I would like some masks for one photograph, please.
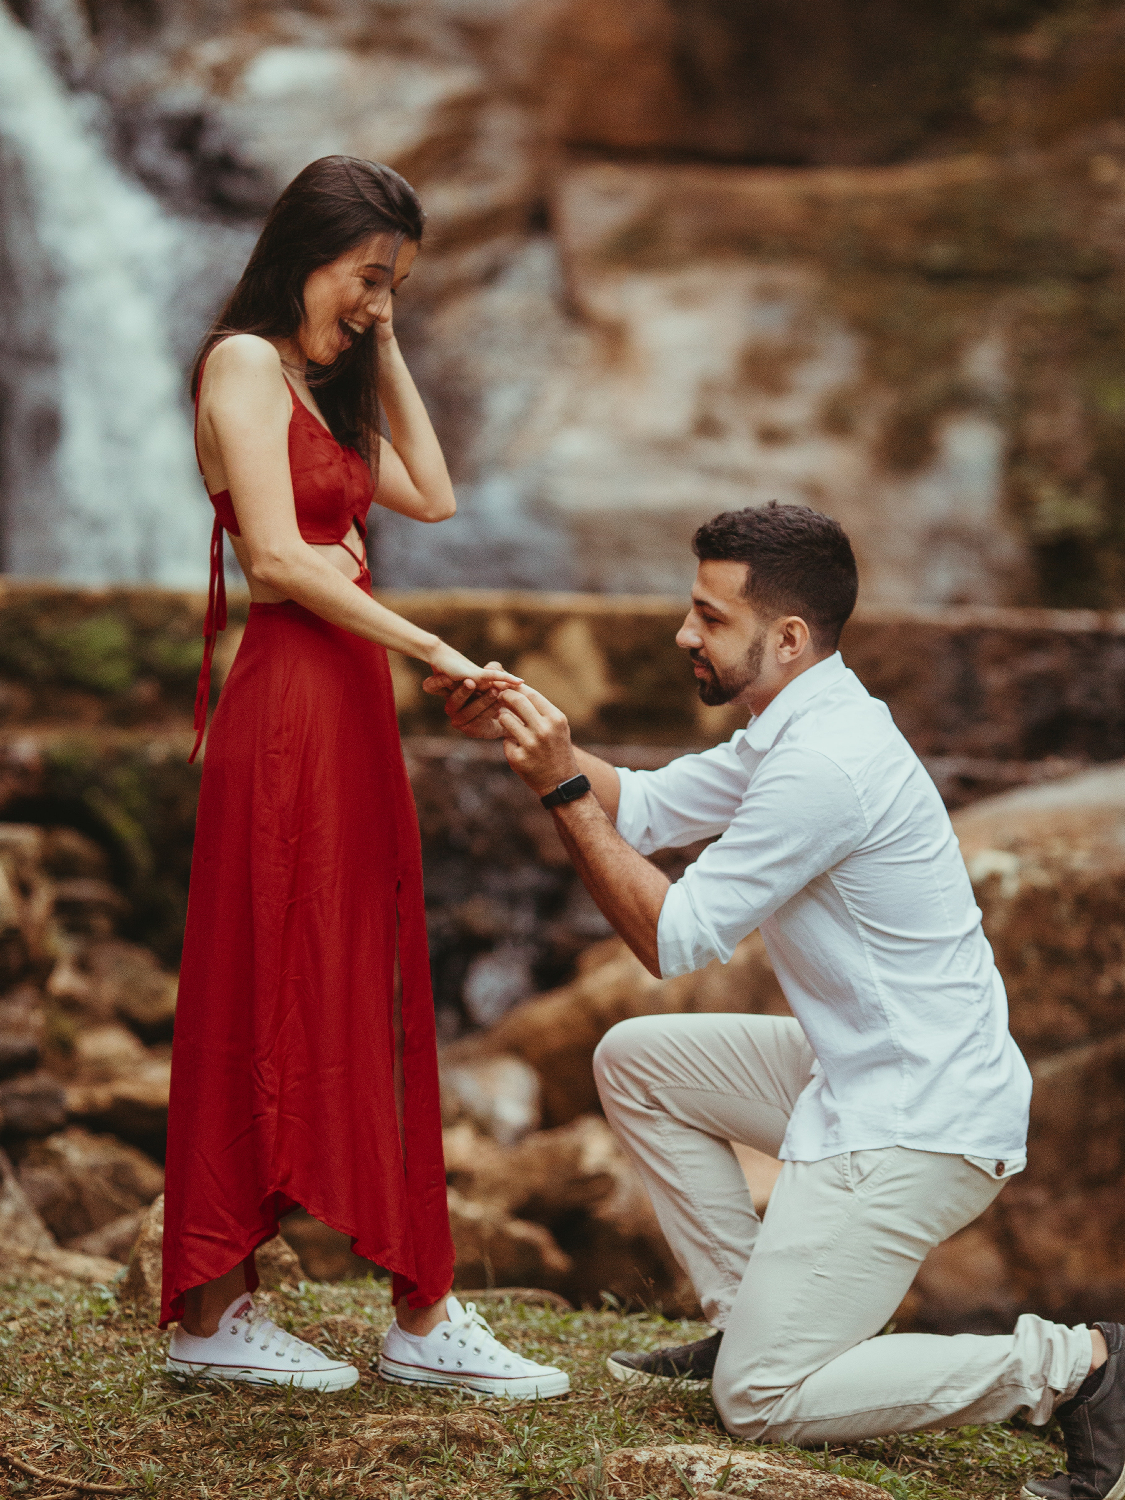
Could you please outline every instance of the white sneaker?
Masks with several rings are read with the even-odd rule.
[[[395,1320],[386,1334],[377,1372],[387,1381],[405,1384],[465,1388],[481,1394],[518,1398],[549,1397],[566,1393],[571,1388],[568,1375],[556,1367],[538,1364],[513,1352],[498,1341],[471,1301],[465,1308],[451,1294],[446,1303],[447,1319],[424,1337],[406,1334]]]
[[[327,1392],[349,1389],[357,1383],[360,1374],[355,1366],[329,1358],[318,1349],[284,1331],[254,1308],[252,1298],[244,1292],[225,1310],[218,1331],[210,1337],[192,1336],[178,1326],[172,1334],[165,1369],[173,1373],[201,1378],[243,1381],[258,1384],[274,1384]]]

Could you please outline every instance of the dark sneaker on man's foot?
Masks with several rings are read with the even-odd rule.
[[[1078,1394],[1058,1407],[1055,1413],[1063,1434],[1067,1456],[1067,1471],[1045,1479],[1028,1480],[1021,1492],[1021,1500],[1125,1500],[1125,1324],[1099,1322],[1094,1325],[1105,1337],[1109,1358],[1099,1371],[1101,1381],[1089,1395]]]
[[[616,1352],[606,1360],[610,1372],[620,1381],[643,1382],[662,1380],[708,1381],[712,1378],[719,1349],[723,1336],[721,1331],[705,1339],[681,1346],[666,1347],[645,1353]]]

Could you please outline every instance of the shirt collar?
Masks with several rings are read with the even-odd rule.
[[[771,701],[762,714],[751,719],[743,735],[743,743],[755,752],[765,752],[771,748],[790,719],[819,693],[839,680],[847,671],[839,650],[831,656],[817,663],[795,678]]]

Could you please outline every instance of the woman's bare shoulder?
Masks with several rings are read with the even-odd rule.
[[[290,401],[279,353],[269,341],[256,335],[240,333],[229,336],[217,345],[207,359],[200,391],[201,410],[214,414],[228,413],[261,418],[274,411],[288,413]]]
[[[272,377],[279,382],[283,379],[281,357],[274,345],[260,336],[247,333],[235,333],[221,340],[208,355],[206,373],[213,373],[224,380],[244,378],[258,381]]]

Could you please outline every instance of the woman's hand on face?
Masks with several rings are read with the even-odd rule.
[[[393,314],[394,294],[393,289],[388,289],[385,297],[374,318],[373,323],[376,340],[380,346],[386,345],[394,340]]]

